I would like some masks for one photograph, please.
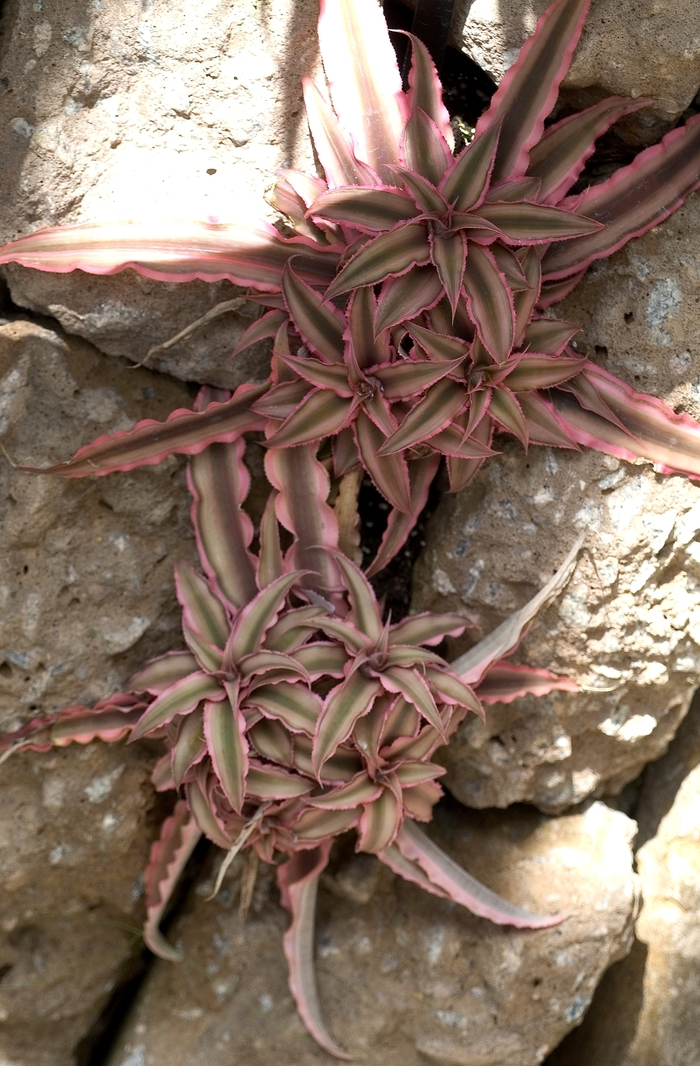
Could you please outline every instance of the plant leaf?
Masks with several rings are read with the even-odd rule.
[[[245,720],[237,704],[237,685],[226,685],[230,697],[217,703],[206,702],[204,706],[204,730],[211,761],[224,792],[235,811],[240,812],[245,796],[245,785],[248,768],[248,743],[245,736]]]
[[[265,685],[258,688],[249,696],[247,702],[259,708],[265,716],[281,721],[292,732],[303,732],[310,736],[314,735],[322,707],[321,699],[306,687],[286,681],[281,681],[275,684]]]
[[[466,250],[466,244],[462,231],[445,237],[433,234],[431,241],[431,249],[432,259],[444,288],[454,315],[460,297],[465,266]]]
[[[333,363],[343,363],[344,345],[343,339],[344,325],[342,318],[323,298],[297,276],[290,261],[286,264],[282,277],[282,287],[288,310],[299,332],[310,347],[319,354]]]
[[[148,692],[157,696],[176,682],[198,670],[197,663],[193,655],[188,652],[171,652],[152,660],[141,670],[132,676],[129,682],[130,689],[135,692]]]
[[[530,245],[568,239],[589,234],[597,234],[602,228],[601,223],[578,214],[555,207],[524,202],[510,203],[484,203],[476,214],[499,228],[506,241],[513,244]]]
[[[536,392],[519,393],[519,402],[528,426],[529,439],[531,443],[548,445],[569,448],[577,450],[577,446],[573,439],[565,429],[563,423],[556,413],[552,401],[546,401]]]
[[[377,857],[395,873],[410,882],[416,884],[424,890],[440,898],[449,898],[446,892],[430,880],[428,876],[417,863],[403,855],[394,843],[376,855]]]
[[[163,822],[159,839],[153,843],[145,876],[145,889],[147,913],[144,928],[144,942],[154,954],[169,961],[181,961],[183,955],[166,941],[159,929],[160,922],[179,878],[201,836],[201,831],[191,816],[186,801],[180,800],[176,805],[172,815]]]
[[[243,608],[237,616],[231,631],[226,651],[234,663],[260,649],[266,632],[276,621],[278,614],[289,591],[301,575],[296,571],[278,578],[256,595],[254,599]]]
[[[500,122],[501,128],[493,180],[524,175],[527,169],[529,149],[541,140],[545,120],[556,100],[560,83],[567,71],[588,10],[589,0],[555,0],[538,20],[535,32],[523,45],[517,61],[508,69],[491,101],[490,107],[480,118],[476,128],[477,137]]]
[[[331,190],[322,194],[309,210],[309,215],[349,225],[361,231],[370,233],[390,231],[397,223],[417,217],[421,212],[410,197],[397,190],[382,186],[367,187],[363,186],[357,186]]]
[[[516,698],[526,694],[545,695],[555,690],[575,692],[579,690],[579,686],[572,679],[555,675],[546,670],[532,667],[528,665],[517,665],[505,660],[501,660],[494,663],[483,676],[478,687],[478,698],[486,704],[499,703],[509,704]]]
[[[176,716],[190,713],[202,700],[222,700],[226,694],[217,680],[200,671],[189,675],[163,691],[148,708],[131,734],[131,741],[136,740],[169,722]]]
[[[178,561],[175,566],[175,580],[178,599],[183,609],[183,618],[186,626],[206,642],[222,650],[225,646],[230,627],[224,606],[211,590],[207,582],[186,562]]]
[[[381,692],[380,682],[375,678],[366,678],[357,669],[343,683],[333,690],[327,699],[318,721],[314,743],[313,758],[314,773],[318,776],[324,763],[331,757],[336,749],[350,734],[357,719],[369,711],[375,699]]]
[[[334,391],[324,389],[316,389],[308,395],[267,442],[269,447],[277,449],[287,449],[302,444],[307,444],[338,432],[347,420],[352,406],[351,399],[339,397]]]
[[[377,334],[400,323],[405,323],[436,304],[443,294],[443,285],[435,269],[431,266],[414,266],[400,277],[388,279],[383,285],[378,305],[375,328]]]
[[[403,811],[394,794],[390,788],[383,788],[379,798],[367,804],[361,817],[358,832],[357,851],[375,853],[380,852],[393,843],[401,825],[403,817]]]
[[[248,738],[253,747],[261,756],[279,764],[293,765],[293,745],[291,735],[280,722],[270,719],[263,719],[248,730]]]
[[[404,165],[403,172],[399,175],[416,196],[417,201],[426,210],[445,210],[440,203],[442,199],[435,189],[452,161],[451,151],[436,122],[421,107],[413,110],[406,124],[403,137],[401,154]],[[421,189],[422,184],[414,181],[418,175],[431,184],[428,190]],[[420,186],[416,195],[414,185]]]
[[[332,187],[351,185],[373,184],[376,179],[368,166],[358,161],[353,151],[349,138],[338,122],[325,96],[317,84],[309,78],[302,78],[302,85],[307,118],[315,148],[329,184]]]
[[[359,820],[360,808],[332,811],[307,809],[293,826],[293,832],[298,839],[311,841],[322,840],[328,837],[337,835],[354,825]]]
[[[313,681],[325,675],[341,678],[344,674],[348,658],[344,649],[338,645],[323,642],[308,644],[298,649],[295,653],[295,658],[308,671]]]
[[[288,317],[285,310],[274,309],[269,311],[256,320],[244,331],[229,358],[234,358],[243,351],[254,344],[275,337],[280,327],[286,323]]]
[[[432,694],[428,686],[417,671],[396,666],[392,666],[382,671],[382,683],[388,691],[400,693],[408,702],[414,705],[422,716],[440,733],[444,734],[444,727]]]
[[[423,399],[413,407],[399,427],[384,443],[379,450],[380,456],[399,452],[427,440],[446,426],[459,411],[465,406],[468,396],[463,386],[449,379],[442,379],[430,388]]]
[[[70,461],[45,468],[21,467],[29,472],[54,474],[65,477],[100,476],[119,470],[130,470],[140,466],[157,464],[171,454],[197,454],[214,441],[235,440],[246,431],[263,428],[261,418],[251,411],[252,404],[266,392],[268,385],[259,386],[244,385],[238,388],[231,399],[223,403],[213,403],[203,412],[179,409],[171,413],[163,423],[148,419],[138,423],[133,429],[101,437],[80,449]]]
[[[500,132],[499,124],[493,124],[484,134],[476,137],[470,144],[466,146],[447,172],[440,185],[440,190],[448,201],[452,203],[457,212],[467,212],[481,201],[486,191],[493,168]]]
[[[326,810],[346,810],[374,800],[382,793],[382,786],[373,781],[366,772],[362,771],[349,782],[331,790],[319,796],[311,796],[308,801],[313,807]]]
[[[541,388],[547,388],[560,384],[581,371],[586,364],[586,359],[576,357],[556,355],[527,355],[520,359],[512,371],[504,378],[504,382],[511,391],[518,392]]]
[[[474,647],[451,663],[451,670],[469,685],[476,686],[492,664],[505,657],[516,648],[524,630],[541,609],[566,585],[575,567],[578,553],[585,539],[585,534],[581,534],[555,574],[535,596]]]
[[[411,462],[408,469],[410,485],[410,511],[404,512],[394,507],[389,515],[386,529],[376,556],[365,573],[368,578],[374,576],[395,556],[404,544],[414,527],[427,501],[430,486],[437,471],[440,459],[438,455],[431,455]]]
[[[471,876],[440,848],[412,820],[406,819],[396,839],[396,846],[405,857],[417,863],[425,872],[431,881],[444,891],[450,899],[468,909],[476,915],[487,918],[495,923],[512,925],[518,928],[543,928],[559,924],[564,920],[565,915],[539,916],[512,904],[502,898]]]
[[[395,644],[437,645],[447,636],[459,636],[471,624],[468,619],[458,614],[425,612],[417,615],[410,615],[397,624],[391,627],[390,634],[390,643]]]
[[[523,444],[527,448],[529,441],[527,424],[517,399],[509,389],[502,385],[492,390],[489,412],[496,421],[505,429],[516,436]]]
[[[530,320],[524,332],[522,346],[525,351],[549,355],[559,355],[575,335],[580,331],[580,327],[572,323],[561,320],[544,318]]]
[[[478,331],[481,341],[497,362],[503,362],[510,352],[514,337],[514,313],[512,297],[504,276],[499,271],[493,256],[488,250],[470,241],[464,276],[464,286],[467,294],[469,311]]]
[[[338,273],[326,292],[326,299],[332,299],[357,287],[375,284],[389,277],[395,277],[408,271],[412,266],[427,263],[430,257],[430,248],[425,225],[419,221],[398,224],[394,229],[368,241]]]
[[[361,461],[377,488],[392,506],[408,513],[411,509],[411,501],[409,477],[407,465],[403,456],[397,452],[388,456],[379,453],[386,442],[387,438],[367,416],[363,411],[359,411],[354,424],[358,449]]]
[[[247,794],[261,800],[282,800],[301,796],[310,792],[313,786],[313,782],[275,766],[250,761],[246,781],[246,788]]]

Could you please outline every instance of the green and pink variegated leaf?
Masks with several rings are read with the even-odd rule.
[[[302,575],[301,571],[294,571],[278,578],[260,592],[238,614],[230,633],[226,648],[226,658],[237,664],[242,658],[260,650],[266,631],[274,625],[283,606],[286,597],[294,584],[298,582]]]
[[[447,636],[459,636],[471,624],[468,619],[458,614],[424,612],[416,615],[411,615],[391,627],[390,634],[391,644],[437,645]]]
[[[337,835],[356,824],[360,816],[361,808],[332,811],[307,809],[294,824],[293,831],[295,835],[297,846],[302,842],[308,842],[307,846],[313,846],[314,842]]]
[[[313,737],[322,708],[322,702],[317,695],[304,686],[286,681],[281,681],[274,684],[265,685],[256,689],[248,698],[247,703],[258,708],[265,716],[282,722],[287,729],[294,733],[301,732]]]
[[[237,705],[237,685],[227,683],[228,698],[215,703],[204,702],[204,732],[213,767],[225,794],[235,811],[240,811],[244,801],[246,776],[248,769],[248,754],[249,746],[245,734],[246,723],[242,713]]]
[[[493,180],[523,176],[527,171],[529,151],[542,137],[545,119],[552,109],[556,100],[560,83],[567,71],[589,7],[589,0],[555,0],[540,18],[534,34],[523,45],[517,61],[508,69],[491,101],[490,107],[480,118],[476,128],[477,136],[499,123],[501,127]]]
[[[360,461],[377,488],[390,504],[402,512],[411,513],[411,494],[408,467],[405,459],[398,449],[392,455],[385,455],[380,451],[386,443],[387,438],[361,409],[354,422],[354,427]]]
[[[468,394],[462,385],[449,379],[443,379],[434,384],[426,393],[424,397],[407,415],[399,427],[381,446],[378,453],[381,456],[400,452],[428,440],[448,425],[451,421],[464,407],[468,399]]]
[[[666,218],[681,206],[689,194],[700,186],[700,116],[695,115],[683,127],[672,130],[657,144],[640,153],[631,164],[618,170],[604,183],[592,186],[578,197],[572,198],[575,211],[603,224],[604,228],[595,233],[566,242],[553,244],[543,259],[544,278],[551,281],[564,278],[584,269],[597,259],[609,256],[633,237],[640,235]]]
[[[298,277],[290,261],[285,267],[282,277],[282,286],[286,304],[290,314],[299,332],[307,344],[321,356],[333,363],[343,363],[344,345],[343,337],[345,324],[338,312],[313,289]]]
[[[183,719],[179,731],[177,740],[171,752],[172,760],[171,765],[174,788],[180,788],[189,769],[203,758],[208,750],[204,732],[203,711],[200,707]]]
[[[96,739],[106,742],[116,742],[129,736],[136,724],[144,708],[144,704],[133,701],[131,707],[112,709],[113,705],[108,701],[102,701],[107,706],[90,712],[85,708],[71,708],[59,714],[48,730],[51,747],[63,747],[74,742],[86,745]]]
[[[161,693],[145,712],[132,732],[131,740],[136,740],[168,723],[176,716],[190,713],[202,700],[217,701],[225,698],[225,692],[216,679],[209,676],[205,672],[198,671],[175,683]]]
[[[344,584],[347,589],[352,612],[352,623],[374,643],[378,642],[382,634],[383,626],[379,608],[374,591],[367,579],[360,569],[340,552],[334,552],[335,558],[343,576]]]
[[[181,961],[182,955],[165,940],[159,928],[162,917],[179,878],[188,860],[201,836],[201,832],[185,801],[181,800],[176,804],[173,814],[163,822],[160,838],[152,845],[149,862],[145,876],[145,888],[147,915],[144,927],[144,940],[148,948],[159,957],[172,961]]]
[[[422,213],[410,197],[394,188],[383,186],[373,187],[350,187],[331,190],[321,195],[308,212],[312,217],[346,224],[363,232],[372,233],[390,231],[397,223],[415,218]]]
[[[158,695],[175,683],[198,669],[197,663],[193,655],[187,652],[171,652],[157,658],[148,663],[144,668],[132,676],[129,683],[130,689],[135,692],[148,692],[153,695]]]
[[[513,298],[504,276],[498,268],[492,253],[471,241],[464,274],[464,283],[469,311],[478,331],[481,341],[497,362],[501,362],[507,358],[513,344],[515,323]]]
[[[493,168],[499,138],[500,126],[496,123],[482,135],[477,136],[462,152],[454,162],[440,183],[440,191],[448,201],[452,203],[457,212],[465,212],[471,210],[483,200]]]
[[[118,470],[127,471],[141,466],[157,464],[171,454],[197,454],[213,442],[237,440],[244,432],[264,428],[264,420],[252,411],[252,406],[269,388],[266,384],[261,386],[243,385],[238,388],[231,399],[222,403],[212,403],[202,412],[183,409],[176,410],[162,423],[150,419],[140,422],[132,429],[101,437],[79,450],[70,461],[45,468],[22,467],[30,472],[54,474],[68,478],[105,475]]]
[[[500,703],[506,704],[523,695],[532,694],[537,696],[546,695],[555,690],[574,692],[579,691],[579,686],[572,679],[555,675],[546,670],[524,665],[517,665],[505,660],[495,662],[482,677],[478,686],[478,697],[485,704]]]
[[[229,634],[229,622],[223,604],[211,590],[206,580],[184,561],[179,561],[175,568],[175,580],[178,599],[183,609],[183,619],[185,626],[209,644],[223,651]]]
[[[610,97],[579,113],[567,117],[552,125],[547,129],[539,142],[530,148],[528,173],[542,180],[538,199],[544,202],[557,203],[575,183],[589,158],[594,153],[596,140],[620,118],[649,105],[653,101],[643,98],[634,100],[622,97]]]
[[[512,203],[484,203],[475,214],[498,227],[507,243],[517,245],[528,245],[543,244],[597,233],[603,228],[600,222],[584,217],[584,211],[578,214],[555,207],[524,202]]]
[[[444,732],[443,723],[437,708],[434,697],[428,686],[418,671],[396,666],[392,666],[382,671],[382,684],[388,691],[401,694],[407,702],[413,704],[421,715],[440,733]]]
[[[640,394],[601,368],[589,363],[583,372],[612,413],[614,422],[582,407],[574,396],[559,390],[552,394],[554,408],[565,432],[576,442],[611,454],[628,461],[644,458],[654,463],[656,469],[663,473],[683,473],[695,478],[700,477],[700,424],[686,414],[677,414],[661,401],[651,396]]]
[[[299,851],[286,863],[278,867],[277,876],[282,896],[282,903],[291,912],[292,922],[284,937],[284,949],[289,968],[289,984],[300,1015],[306,1027],[318,1044],[335,1057],[347,1060],[351,1059],[336,1043],[326,1029],[322,1016],[315,976],[313,943],[316,900],[320,875],[327,865],[331,842],[328,838],[312,850]]]
[[[451,663],[452,672],[457,675],[468,685],[477,686],[489,668],[498,661],[504,658],[516,648],[526,628],[542,608],[561,591],[568,581],[575,567],[578,553],[585,539],[585,534],[581,534],[557,571],[539,592],[519,610],[513,614],[474,647]]]
[[[314,786],[314,782],[275,766],[251,760],[249,764],[246,780],[246,791],[247,795],[263,800],[284,800],[303,796],[310,792]]]
[[[305,237],[284,238],[270,225],[261,221],[254,227],[216,221],[201,222],[176,220],[163,223],[133,222],[93,224],[45,229],[0,247],[0,264],[13,262],[45,271],[63,273],[77,269],[96,274],[116,273],[128,267],[147,277],[166,282],[201,280],[212,282],[226,280],[245,286],[252,285],[261,290],[279,291],[285,263],[293,256],[302,256],[296,270],[310,283],[325,286],[333,279],[342,249],[323,247]]]
[[[350,419],[353,404],[351,399],[338,396],[334,390],[316,389],[306,397],[267,442],[270,447],[279,450],[286,450],[319,441],[323,438],[338,433]]]
[[[436,125],[450,152],[454,150],[454,138],[449,113],[443,102],[442,88],[437,70],[428,50],[421,40],[413,34],[408,33],[412,50],[412,62],[409,74],[409,91],[407,95],[407,103],[410,111],[422,110]]]
[[[449,895],[441,888],[432,882],[424,871],[418,864],[404,855],[395,844],[393,844],[377,854],[377,857],[395,873],[410,882],[416,884],[424,890],[440,898],[447,899]]]
[[[326,292],[326,298],[331,299],[362,286],[373,285],[389,277],[395,277],[405,273],[413,266],[427,263],[430,258],[430,247],[425,225],[420,222],[401,223],[392,230],[372,239],[360,249],[338,273]]]
[[[315,808],[326,810],[347,810],[356,808],[360,804],[370,803],[377,799],[382,791],[382,786],[371,779],[367,772],[363,771],[347,783],[332,789],[321,795],[310,796],[309,803]]]
[[[382,851],[394,842],[401,826],[403,818],[403,812],[402,807],[392,789],[387,787],[383,789],[379,797],[365,806],[359,823],[358,834],[357,850],[362,852],[377,853]]]
[[[238,343],[231,354],[230,359],[235,357],[250,346],[263,340],[274,338],[282,325],[283,326],[289,318],[285,310],[273,309],[254,321],[242,334]]]
[[[432,266],[414,266],[400,277],[390,278],[383,285],[378,304],[375,328],[377,334],[396,325],[406,323],[424,311],[434,307],[443,295],[444,287],[437,272]]]
[[[410,510],[404,512],[394,507],[389,515],[386,529],[376,555],[366,572],[368,578],[373,576],[386,566],[404,545],[427,502],[430,486],[437,472],[440,460],[439,455],[434,454],[411,462],[408,466],[410,489]]]
[[[566,915],[539,916],[508,902],[471,876],[440,848],[411,820],[407,819],[396,837],[396,845],[401,854],[421,867],[430,880],[435,884],[453,901],[465,907],[478,916],[484,917],[498,924],[512,925],[518,928],[544,928],[559,924],[565,919]]]
[[[356,155],[381,175],[385,164],[398,163],[399,144],[407,116],[407,108],[395,55],[381,8],[377,0],[364,0],[359,4],[353,0],[322,0],[318,29],[320,47],[334,108],[343,126],[351,135]]]
[[[367,678],[357,669],[349,678],[331,692],[327,699],[318,722],[314,744],[313,759],[314,771],[318,776],[324,764],[333,754],[337,748],[350,734],[356,721],[370,710],[374,701],[381,691],[381,683],[375,678]]]
[[[536,392],[519,393],[519,402],[528,427],[528,434],[531,443],[579,450],[570,433],[566,430],[562,421],[558,416],[551,401],[545,400]]]
[[[452,160],[452,153],[448,144],[434,120],[421,107],[413,110],[405,126],[401,149],[401,159],[404,167],[391,169],[411,191],[417,202],[425,211],[445,211],[441,203],[442,198],[436,189]]]
[[[362,185],[372,185],[378,181],[371,168],[357,159],[349,138],[338,122],[322,89],[311,78],[301,78],[307,119],[316,151],[330,187],[346,186],[351,184]]]

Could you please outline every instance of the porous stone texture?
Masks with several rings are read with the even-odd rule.
[[[260,216],[275,217],[263,199],[278,167],[295,166],[314,172],[314,162],[302,104],[300,78],[317,70],[316,4],[277,0],[262,4],[252,0],[175,0],[164,5],[147,0],[85,4],[84,0],[7,0],[1,23],[0,148],[4,164],[0,195],[0,238],[5,241],[45,226],[79,222],[208,217],[250,223]],[[140,360],[152,346],[167,340],[218,302],[237,295],[232,284],[195,282],[164,288],[130,273],[88,279],[67,275],[33,275],[18,268],[8,271],[14,299],[20,305],[55,315],[67,330],[85,337],[106,352]],[[262,374],[262,351],[228,372],[223,363],[251,318],[230,314],[153,358],[153,365],[183,378],[228,385]]]
[[[152,756],[144,746],[109,746],[99,743],[42,754],[17,754],[0,768],[0,866],[3,872],[0,881],[0,1061],[5,1066],[75,1066],[74,1052],[102,1011],[116,983],[131,970],[138,947],[137,931],[143,919],[143,873],[151,840],[157,835],[158,803],[149,779]]]
[[[191,405],[193,397],[181,383],[103,356],[84,341],[66,338],[37,324],[19,320],[0,325],[0,430],[4,456],[0,460],[0,554],[4,564],[0,580],[0,731],[7,732],[35,716],[80,703],[91,703],[123,687],[131,673],[149,657],[181,643],[179,611],[174,593],[173,564],[179,558],[196,558],[182,459],[172,458],[161,464],[103,478],[74,480],[24,473],[9,462],[41,466],[70,458],[76,448],[105,433],[126,429],[145,416],[163,420],[172,409]]]
[[[498,927],[399,879],[372,857],[352,855],[351,843],[340,842],[333,864],[321,883],[316,931],[316,962],[321,999],[328,1026],[355,1057],[369,1066],[496,1066],[506,1060],[514,1066],[535,1066],[582,1015],[605,965],[628,950],[636,903],[636,881],[630,866],[630,844],[635,825],[624,815],[596,803],[585,812],[550,821],[527,810],[482,813],[456,808],[439,811],[431,832],[456,860],[501,892],[541,911],[565,910],[572,916],[557,928],[534,932]],[[192,965],[155,964],[108,1062],[112,1066],[142,1062],[148,1066],[268,1066],[275,1062],[306,1066],[335,1062],[306,1035],[290,995],[280,939],[288,923],[268,866],[258,886],[252,912],[244,923],[237,915],[238,874],[233,874],[214,903],[204,902],[212,887],[211,876],[200,883],[168,935],[183,948]]]
[[[700,88],[700,10],[693,0],[638,0],[632,5],[621,6],[616,0],[593,0],[574,58],[562,85],[571,102],[583,107],[605,94],[653,98],[652,106],[629,126],[640,140],[652,140],[680,115],[693,99]],[[463,0],[457,7],[452,25],[453,44],[462,49],[498,82],[515,60],[525,39],[533,33],[539,17],[549,5],[549,0],[535,0],[525,6],[518,0]]]
[[[551,575],[582,529],[587,537],[572,578],[563,594],[534,621],[515,658],[576,680],[581,691],[521,697],[511,703],[488,706],[485,723],[474,715],[467,719],[441,756],[450,771],[445,783],[458,798],[473,807],[503,806],[525,800],[548,812],[557,812],[591,795],[615,794],[665,749],[687,709],[700,673],[700,487],[682,477],[656,475],[649,464],[631,465],[593,451],[573,452],[532,447],[527,455],[517,443],[505,441],[502,458],[487,463],[473,483],[457,495],[444,495],[426,530],[427,545],[414,571],[414,607],[419,610],[462,610],[474,620],[477,630],[464,634],[472,643],[525,603]],[[463,650],[465,638],[451,644],[451,652]]]
[[[603,979],[580,1029],[573,1031],[553,1055],[549,1066],[695,1066],[700,1060],[700,824],[700,702],[697,698],[666,755],[646,769],[636,810],[643,844],[637,855],[644,902],[637,926],[637,940],[630,955],[610,969]]]
[[[571,295],[553,308],[551,313],[581,325],[583,331],[575,339],[574,346],[640,391],[650,393],[662,399],[677,411],[684,411],[700,419],[700,253],[698,243],[700,232],[700,194],[694,193],[676,213],[646,234],[633,240],[610,258],[593,263]]]

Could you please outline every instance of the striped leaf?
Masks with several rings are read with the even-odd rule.
[[[282,287],[287,307],[298,330],[308,345],[316,352],[333,363],[342,363],[344,350],[343,334],[344,328],[343,320],[333,307],[323,300],[321,296],[299,278],[293,269],[291,260],[285,267],[282,277]]]
[[[175,683],[161,693],[144,714],[132,732],[131,740],[136,740],[170,722],[175,716],[189,714],[202,700],[223,700],[226,694],[217,680],[201,672],[196,672]]]
[[[332,299],[357,287],[375,284],[389,277],[395,277],[408,271],[412,266],[427,263],[430,257],[430,249],[425,224],[417,222],[400,223],[396,228],[371,240],[361,248],[336,276],[326,292],[326,299]]]
[[[384,788],[379,798],[365,806],[359,825],[357,850],[372,853],[380,852],[393,843],[400,828],[403,817],[403,811],[393,792],[390,788]]]
[[[235,811],[240,811],[244,802],[246,776],[248,768],[248,744],[245,734],[245,720],[237,705],[237,685],[227,685],[229,698],[216,703],[206,702],[204,706],[204,731],[213,767],[225,794]]]
[[[152,846],[145,876],[146,920],[144,926],[144,940],[147,946],[155,955],[170,961],[181,961],[182,954],[167,943],[158,927],[180,876],[201,836],[201,831],[192,817],[185,801],[179,800],[172,814],[163,824],[159,838]]]
[[[327,759],[331,757],[337,748],[350,734],[357,719],[369,711],[376,697],[380,694],[381,688],[379,681],[373,678],[365,678],[359,671],[355,671],[349,678],[335,689],[327,699],[318,722],[314,741],[313,760],[314,772],[318,775]]]
[[[303,685],[295,684],[283,680],[278,683],[266,685],[258,688],[248,697],[247,703],[259,708],[265,716],[282,722],[286,728],[295,733],[301,732],[313,737],[321,713],[322,703],[319,697]]]

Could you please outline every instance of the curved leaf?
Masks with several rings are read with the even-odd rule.
[[[418,222],[400,223],[396,228],[368,241],[338,273],[326,292],[326,299],[332,299],[357,287],[375,284],[389,277],[394,277],[404,273],[413,266],[426,263],[430,257],[430,249],[425,224]]]
[[[376,853],[382,851],[393,843],[402,823],[403,813],[401,806],[393,792],[390,788],[384,788],[379,798],[365,806],[359,825],[357,851]]]
[[[133,675],[129,682],[130,689],[135,692],[148,692],[157,696],[176,682],[197,671],[197,663],[193,655],[188,652],[171,652],[150,661],[144,668]]]
[[[266,441],[269,447],[277,449],[286,449],[313,442],[338,432],[346,422],[351,411],[352,403],[350,399],[339,397],[335,392],[324,389],[316,389],[308,395],[275,433]]]
[[[292,262],[287,262],[282,277],[282,287],[288,310],[299,332],[307,344],[319,354],[334,363],[342,363],[344,352],[343,332],[344,324],[342,319],[332,306],[325,302],[323,298],[297,276],[292,266]]]
[[[442,88],[436,67],[427,48],[417,36],[411,33],[407,33],[411,43],[412,53],[412,61],[409,79],[408,105],[412,113],[419,109],[429,116],[436,125],[450,152],[454,149],[454,136],[451,125],[449,113],[443,102]]]
[[[501,660],[494,663],[482,677],[477,690],[479,699],[486,704],[497,703],[510,703],[516,698],[527,694],[544,695],[556,690],[574,692],[579,691],[579,686],[571,678],[559,677],[546,670],[532,667],[528,665],[517,665],[505,660]]]
[[[378,454],[382,456],[402,451],[425,441],[445,427],[466,404],[468,395],[463,385],[448,379],[442,379],[430,388],[423,399],[410,411],[396,431],[382,444]]]
[[[349,736],[357,719],[369,711],[375,699],[381,692],[380,682],[375,678],[366,678],[359,671],[355,671],[350,677],[335,689],[327,699],[317,725],[313,754],[314,771],[318,775],[326,760],[330,758],[340,743]]]
[[[204,708],[204,730],[211,761],[224,792],[236,812],[241,810],[245,795],[245,784],[248,767],[248,743],[245,737],[245,720],[237,705],[237,698],[232,686],[228,686],[231,698],[215,703],[206,702]]]
[[[435,121],[421,108],[416,108],[412,112],[405,127],[402,144],[402,160],[406,170],[427,180],[433,188],[424,195],[419,191],[415,197],[425,210],[440,210],[440,197],[435,191],[452,159],[452,154],[444,137]],[[414,193],[412,178],[405,173],[400,175]]]
[[[313,782],[298,775],[268,764],[264,764],[250,761],[246,781],[246,793],[261,800],[282,800],[301,796],[310,792],[313,786]]]
[[[315,808],[326,810],[347,810],[375,800],[382,793],[382,786],[373,781],[366,772],[363,771],[349,782],[331,790],[319,796],[311,796],[308,802]]]
[[[421,212],[412,199],[396,189],[391,189],[384,186],[358,186],[331,190],[322,194],[309,210],[308,215],[346,224],[365,232],[382,232],[391,230],[397,223],[417,217]]]
[[[144,942],[155,955],[170,961],[181,961],[183,955],[166,942],[159,928],[161,919],[180,876],[201,835],[201,831],[191,816],[186,801],[180,800],[176,805],[173,813],[163,824],[159,840],[155,841],[151,848],[149,863],[145,875],[145,889],[147,913],[144,928]]]
[[[404,323],[434,306],[443,294],[443,285],[434,267],[431,265],[414,267],[402,276],[387,280],[383,286],[378,304],[375,328],[377,334],[400,323]]]
[[[223,700],[226,694],[218,681],[204,673],[197,671],[178,681],[162,692],[143,715],[131,735],[131,740],[138,740],[147,733],[159,728],[169,722],[178,714],[182,715],[190,713],[203,700]]]
[[[486,191],[493,168],[500,132],[499,124],[494,124],[482,135],[477,136],[458,156],[440,184],[440,191],[453,205],[457,212],[467,212],[481,201]]]
[[[493,256],[488,250],[470,241],[464,276],[464,286],[467,294],[470,313],[477,327],[480,339],[497,362],[505,360],[510,352],[514,337],[514,313],[512,297],[504,276],[499,271]]]
[[[259,687],[248,697],[247,703],[259,708],[265,716],[281,721],[291,732],[302,732],[313,737],[322,709],[322,702],[317,695],[304,686],[283,681]]]
[[[555,207],[523,202],[515,203],[493,203],[483,204],[476,214],[499,228],[508,243],[530,245],[561,240],[600,232],[602,224],[584,216],[583,212],[578,214]]]
[[[314,145],[330,187],[344,186],[350,184],[373,184],[375,179],[370,168],[356,158],[347,135],[340,125],[327,100],[317,84],[309,78],[302,78],[302,84],[306,114]]]

